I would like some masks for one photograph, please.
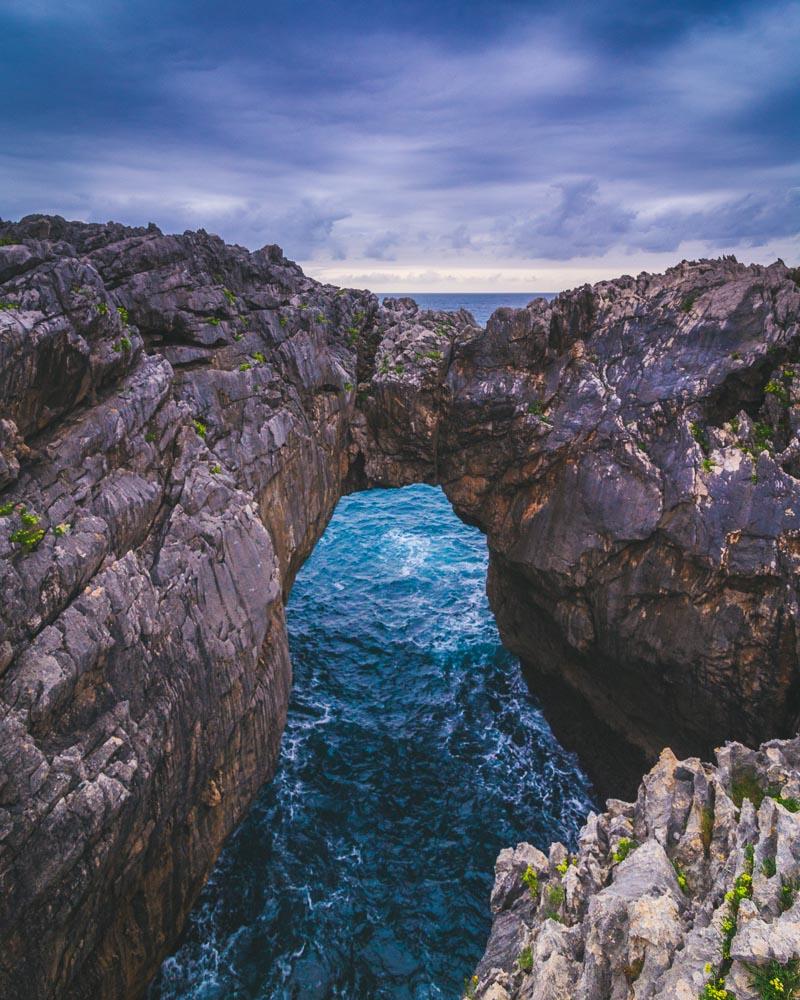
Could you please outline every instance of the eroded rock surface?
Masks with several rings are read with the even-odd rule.
[[[504,638],[534,673],[579,694],[588,711],[653,758],[665,743],[692,752],[732,735],[753,742],[790,733],[797,720],[797,535],[800,387],[797,274],[781,264],[746,268],[731,259],[680,265],[663,275],[621,279],[493,315],[485,331],[467,314],[426,313],[404,298],[380,304],[372,294],[317,284],[273,246],[251,253],[202,232],[166,237],[158,229],[79,224],[38,216],[0,227],[0,880],[0,995],[12,997],[137,997],[176,935],[221,846],[274,768],[291,678],[282,606],[295,574],[320,536],[341,493],[374,485],[441,482],[459,515],[487,531],[491,555],[489,591]]]
[[[591,815],[580,835],[578,854],[569,854],[562,844],[552,844],[547,856],[527,843],[503,851],[498,858],[492,902],[494,921],[486,953],[466,993],[477,1000],[647,1000],[696,1000],[701,996],[758,1000],[762,994],[753,986],[753,970],[768,968],[779,980],[800,958],[800,739],[767,742],[756,752],[733,742],[717,752],[714,766],[693,758],[679,762],[668,748],[641,784],[635,803],[610,800],[605,814]]]

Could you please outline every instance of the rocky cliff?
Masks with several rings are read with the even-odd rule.
[[[202,232],[166,237],[158,230],[79,224],[39,216],[0,226],[0,746],[0,994],[11,997],[137,997],[177,933],[223,842],[274,767],[291,678],[282,605],[296,572],[318,539],[343,491],[418,481],[441,483],[459,515],[486,531],[491,553],[489,592],[503,636],[574,739],[589,739],[584,720],[600,723],[635,752],[633,770],[668,744],[695,753],[731,736],[753,742],[790,733],[797,723],[798,423],[800,419],[800,287],[786,266],[744,267],[731,259],[680,265],[663,275],[623,278],[495,314],[484,331],[468,314],[426,313],[404,299],[379,304],[373,295],[316,284],[274,246],[250,253]]]
[[[695,758],[679,762],[668,748],[640,786],[635,803],[610,800],[605,814],[591,816],[581,833],[578,854],[569,854],[561,844],[552,844],[548,856],[527,843],[502,852],[498,860],[492,902],[494,921],[486,953],[475,975],[466,983],[465,996],[486,1000],[699,1000],[770,1000],[797,996],[800,980],[800,740],[766,742],[757,753],[733,742],[717,753],[717,765],[702,764]]]

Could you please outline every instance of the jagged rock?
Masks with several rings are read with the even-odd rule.
[[[173,941],[226,836],[274,768],[291,683],[283,600],[344,491],[420,481],[442,484],[460,516],[486,530],[490,549],[489,593],[505,640],[571,719],[594,717],[652,758],[667,744],[697,752],[729,735],[755,742],[791,731],[797,719],[797,500],[793,444],[800,417],[794,374],[799,346],[797,274],[782,265],[744,267],[728,257],[600,284],[495,314],[483,331],[468,313],[439,313],[313,282],[274,245],[252,253],[202,232],[167,237],[154,226],[136,229],[35,216],[0,227],[0,584],[0,994],[27,997],[136,997]],[[608,853],[646,827],[671,861],[679,854],[691,883],[713,885],[696,848],[708,839],[711,856],[731,856],[737,839],[718,775],[666,758],[634,807],[620,802],[586,824],[578,869],[568,868],[563,899],[550,901],[553,914],[585,915],[609,879]],[[497,989],[558,997],[585,977],[580,932],[551,922],[533,951],[551,972],[537,985],[507,961],[510,944],[499,949]],[[642,902],[666,884],[663,863],[658,881],[630,899],[608,892],[606,920],[640,928],[629,957],[658,978],[673,942],[671,904]],[[550,871],[565,861],[558,849],[546,859],[525,848],[510,860],[495,922],[516,949],[535,902],[513,886],[519,863]],[[792,865],[795,833],[779,815],[773,833],[779,863]],[[598,960],[590,976],[621,990],[618,971]],[[608,771],[612,785],[624,760],[639,763],[629,749]],[[719,769],[739,767],[740,748]],[[595,775],[608,763],[594,751]]]
[[[609,835],[619,825],[621,803],[612,803],[605,814],[591,816],[581,835],[578,856],[565,871],[551,864],[533,899],[524,899],[525,885],[513,892],[511,852],[503,851],[498,859],[493,903],[499,903],[485,955],[477,970],[476,998],[488,997],[499,980],[511,1000],[559,996],[573,1000],[670,998],[697,1000],[706,983],[721,976],[737,997],[752,997],[750,968],[774,960],[783,966],[800,958],[800,815],[800,801],[787,798],[781,791],[799,780],[800,737],[788,742],[770,741],[755,752],[733,743],[718,753],[716,766],[693,759],[678,761],[668,750],[642,782],[636,802],[627,807],[624,822],[637,834],[626,857],[621,857],[620,839]],[[733,919],[728,962],[723,954],[724,920],[731,915],[729,893],[735,893],[736,880],[744,871],[752,879]],[[571,882],[559,925],[550,919],[549,894]],[[713,816],[699,838],[694,834],[694,817],[708,808],[708,788],[713,792]],[[529,948],[533,959],[529,973],[519,968],[522,948]],[[531,856],[536,849],[521,843],[513,853],[513,858]]]

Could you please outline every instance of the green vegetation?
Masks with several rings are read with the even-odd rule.
[[[279,325],[282,327],[286,327],[287,323],[287,318],[284,316],[280,316],[279,319]]]
[[[773,430],[768,424],[761,422],[755,422],[753,429],[753,439],[752,444],[739,444],[738,446],[742,452],[748,455],[754,461],[756,461],[760,453],[765,450],[770,453],[774,450],[774,446],[772,438]]]
[[[693,438],[700,447],[704,455],[707,457],[710,451],[710,446],[707,431],[696,422],[690,422],[690,431]]]
[[[675,871],[678,884],[684,894],[688,894],[689,890],[687,876],[677,861],[673,861],[673,866]]]
[[[99,315],[105,316],[109,314],[108,303],[102,302],[96,305],[96,310]]]
[[[444,356],[442,352],[437,350],[430,350],[425,352],[424,356],[429,359],[436,361],[442,361]]]
[[[722,948],[722,959],[716,970],[710,963],[705,967],[709,978],[700,995],[700,1000],[736,1000],[735,995],[726,989],[725,980],[731,966],[731,944],[736,933],[739,908],[742,900],[752,898],[752,876],[754,860],[754,847],[750,843],[744,850],[744,870],[736,879],[732,888],[724,895],[728,910],[720,923],[723,937]]]
[[[397,362],[394,368],[396,374],[401,375],[404,373],[404,366],[401,362]]]
[[[779,904],[781,912],[785,912],[792,907],[797,892],[800,887],[800,879],[787,878],[784,876],[781,877],[781,886]]]
[[[220,474],[222,470],[221,464],[217,463],[210,467],[210,472],[215,475]]]
[[[761,867],[762,874],[768,879],[774,877],[777,872],[776,859],[773,857],[763,859]]]
[[[14,531],[10,536],[10,541],[18,546],[28,554],[36,549],[46,534],[46,529],[40,526],[40,519],[38,515],[32,512],[22,511],[21,520],[23,526]]]
[[[14,501],[8,501],[0,505],[0,516],[4,517],[12,514],[16,506]]]
[[[565,857],[564,861],[556,865],[556,871],[562,876],[566,874],[569,867],[569,859]]]
[[[221,326],[221,320],[217,317],[212,317],[208,319],[208,323],[213,326]]]
[[[711,473],[717,464],[711,459],[706,457],[702,460],[701,465],[703,471],[707,473]]]
[[[526,886],[532,898],[537,898],[539,891],[539,877],[537,872],[529,865],[526,869],[521,878],[522,883]]]
[[[61,522],[53,528],[54,535],[57,537],[62,537],[69,534],[71,531],[71,525],[66,522]]]
[[[234,341],[238,342],[242,340],[244,336],[244,334],[240,332],[236,332],[233,336]]]
[[[528,975],[532,971],[533,965],[533,958],[531,946],[526,946],[521,952],[518,958],[517,963],[521,971]]]
[[[784,797],[779,794],[775,794],[771,791],[768,791],[767,794],[791,813],[796,813],[800,812],[800,800],[794,797]]]
[[[742,356],[740,352],[736,351],[733,351],[730,356],[732,360],[736,361],[741,360]]]
[[[715,815],[713,807],[708,806],[701,808],[700,825],[701,838],[706,854],[709,852],[710,846],[712,841]]]
[[[116,310],[123,324],[127,326],[129,323],[129,316],[128,312],[126,308],[122,306],[117,306]]]
[[[120,353],[124,351],[130,351],[132,347],[132,343],[129,337],[124,336],[114,344],[113,349],[115,352]]]
[[[783,965],[774,960],[763,966],[747,965],[751,985],[759,994],[762,1000],[796,1000],[800,991],[800,961],[794,959]]]
[[[205,439],[207,432],[207,426],[199,420],[195,419],[192,422],[192,424],[197,433],[201,438]]]
[[[355,326],[351,326],[347,328],[348,340],[351,346],[357,342],[359,334],[359,329]]]
[[[733,434],[738,434],[740,427],[740,421],[737,415],[729,420],[729,425],[731,430]]]
[[[153,443],[156,439],[156,435],[155,431],[150,430],[145,434],[144,439],[147,443]]]
[[[263,352],[259,351],[255,351],[257,352],[253,352],[252,357],[254,361],[260,364],[266,363],[266,358]]]
[[[344,388],[345,392],[351,392],[354,388],[352,383],[348,381],[344,383]]]
[[[612,858],[615,863],[620,863],[625,860],[628,856],[638,845],[636,841],[627,837],[622,837],[618,843],[617,849],[612,853]]]
[[[765,793],[754,771],[750,770],[743,770],[734,775],[731,785],[731,797],[737,808],[741,808],[744,799],[749,799],[757,811],[760,806]]]
[[[546,906],[545,917],[551,919],[560,921],[560,910],[566,898],[566,892],[563,885],[554,885],[549,887],[546,894]]]
[[[248,362],[242,362],[238,367],[238,371],[243,372],[248,371],[252,369],[252,364]]]
[[[680,305],[680,309],[685,313],[689,313],[700,295],[700,291],[693,291],[684,297]]]
[[[725,980],[721,977],[715,977],[706,983],[703,990],[699,996],[700,1000],[736,1000],[736,996],[725,988]]]
[[[19,245],[19,241],[10,237],[4,237],[0,239],[0,247],[15,245]]]
[[[464,980],[464,1000],[474,1000],[476,993],[479,980],[477,976],[473,975],[472,977]]]
[[[236,295],[231,290],[227,288],[223,288],[223,294],[225,298],[230,305],[234,305],[236,302]]]

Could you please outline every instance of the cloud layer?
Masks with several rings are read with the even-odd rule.
[[[310,2],[246,0],[226,7],[210,0],[57,0],[7,0],[0,10],[5,53],[0,69],[4,92],[0,154],[0,215],[52,211],[78,218],[154,221],[169,231],[202,226],[250,247],[276,241],[311,270],[332,280],[360,274],[408,284],[424,275],[429,285],[547,288],[662,264],[678,256],[735,251],[750,259],[800,256],[800,130],[796,129],[800,76],[800,3],[708,3],[635,6],[621,0],[572,4],[561,13],[551,4],[522,3]]]

